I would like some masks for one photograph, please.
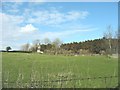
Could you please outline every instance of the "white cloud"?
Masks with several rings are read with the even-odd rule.
[[[37,27],[36,29],[32,24],[28,24],[24,27],[20,27],[19,24],[23,23],[24,20],[22,16],[18,16],[10,15],[4,13],[0,13],[0,17],[3,17],[1,18],[0,19],[0,29],[1,27],[0,31],[2,34],[2,47],[0,47],[0,49],[5,49],[5,47],[9,45],[10,46],[14,49],[19,49],[21,45],[21,44],[25,43],[29,41],[31,41],[35,39],[36,39],[36,35],[39,36],[36,34],[39,34],[38,29],[37,31]],[[27,33],[30,32],[32,33]]]
[[[2,18],[2,23],[8,23],[10,20],[12,24],[18,24],[22,22],[23,22],[24,18],[22,16],[10,15],[4,13],[0,13],[0,15]]]
[[[21,16],[17,16],[9,15],[2,13],[0,13],[0,17],[2,17],[1,22],[2,20],[0,28],[2,28],[1,31],[2,29],[1,33],[2,31],[2,36],[3,40],[6,40],[12,38],[10,37],[14,37],[15,34],[16,36],[17,31],[18,33],[19,27],[18,25],[22,22],[23,22],[23,18]]]
[[[5,12],[13,14],[17,14],[20,13],[20,8],[23,3],[22,2],[18,2],[10,3],[3,2],[2,5],[2,11]]]
[[[73,11],[75,10],[71,11],[63,12],[59,11],[59,9],[54,7],[50,7],[49,9],[44,9],[44,10],[42,9],[38,10],[35,8],[33,7],[39,6],[41,6],[39,5],[43,3],[41,2],[27,3],[27,9],[26,7],[22,7],[20,6],[24,3],[18,2],[14,3],[3,3],[3,7],[5,7],[2,9],[6,9],[4,11],[8,13],[10,13],[16,15],[20,14],[25,20],[24,22],[28,23],[32,23],[39,24],[43,25],[56,26],[63,24],[67,22],[71,22],[82,19],[84,19],[90,14],[86,11]]]
[[[99,28],[91,28],[93,27],[85,28],[81,28],[77,27],[80,28],[76,30],[76,27],[71,30],[66,30],[58,32],[45,32],[44,35],[43,33],[41,37],[43,38],[47,38],[45,37],[52,39],[58,38],[62,38],[62,39],[79,33],[81,34],[85,34],[87,32],[94,31],[98,29]]]
[[[28,33],[33,32],[39,29],[35,27],[31,24],[26,25],[25,27],[21,27],[21,28],[20,32],[24,33]]]
[[[28,22],[31,23],[39,23],[45,25],[53,26],[62,24],[67,22],[71,22],[81,19],[85,19],[88,15],[89,13],[86,11],[71,11],[64,13],[57,10],[53,10],[49,11],[50,10],[45,10],[43,11],[36,11],[36,13],[33,13],[32,16],[36,17],[34,18],[28,18]]]
[[[72,20],[83,19],[87,17],[89,13],[86,11],[80,11],[82,12],[74,11],[70,11],[72,12],[68,12],[68,16],[67,14],[66,17],[68,20]]]
[[[1,21],[0,28],[1,28],[0,31],[2,34],[2,47],[0,49],[3,48],[5,49],[6,46],[11,45],[13,44],[16,38],[15,37],[16,34],[18,34],[17,31],[18,30],[20,29],[16,26],[21,22],[22,22],[22,21],[21,17],[9,15],[2,13],[0,13],[0,17],[2,17],[0,21]]]

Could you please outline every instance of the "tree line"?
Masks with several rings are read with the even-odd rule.
[[[87,40],[82,42],[78,42],[64,43],[58,38],[57,38],[52,41],[48,38],[43,39],[42,42],[38,39],[33,41],[32,45],[31,45],[28,43],[25,44],[21,46],[21,51],[33,52],[37,52],[39,44],[40,46],[40,50],[47,54],[52,54],[56,55],[58,54],[71,55],[86,54],[90,55],[95,54],[104,54],[108,55],[109,53],[109,55],[114,54],[118,52],[118,34],[117,32],[113,32],[111,25],[110,27],[109,25],[107,29],[104,33],[102,38],[91,40]],[[12,48],[8,47],[6,49],[7,51]],[[115,33],[114,35],[112,34]]]
[[[45,42],[43,43],[41,43],[41,51],[45,52],[43,53],[54,54],[63,54],[68,55],[83,54],[107,54],[112,55],[110,54],[117,53],[118,51],[118,34],[116,30],[114,33],[111,26],[108,26],[106,32],[103,33],[103,37],[99,39],[89,40],[82,42],[76,42],[68,43],[64,43],[58,38],[54,39],[56,40],[50,41],[50,39],[49,38],[45,38],[43,41]],[[40,43],[40,40],[36,40],[33,42],[33,46],[30,48],[29,49],[29,44],[27,44],[23,45],[23,51],[24,49],[28,51],[29,50],[35,52],[37,51],[38,43]]]

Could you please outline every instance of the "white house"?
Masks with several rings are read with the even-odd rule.
[[[41,47],[39,42],[37,49],[37,53],[43,54],[43,51],[40,51]]]

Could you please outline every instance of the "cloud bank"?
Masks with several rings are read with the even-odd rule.
[[[78,27],[80,29],[76,29],[77,27],[75,26],[69,26],[70,24],[75,23],[80,20],[85,19],[88,17],[89,13],[88,11],[82,11],[72,10],[64,12],[60,11],[55,8],[51,9],[39,10],[35,10],[35,11],[31,8],[25,8],[22,10],[21,11],[20,6],[23,4],[21,3],[15,3],[15,7],[14,5],[10,8],[9,4],[7,3],[5,7],[6,8],[5,11],[0,13],[0,17],[2,17],[0,21],[2,21],[0,24],[1,24],[0,28],[3,28],[1,29],[2,35],[2,41],[0,41],[3,47],[1,48],[0,49],[5,49],[5,47],[9,45],[10,46],[15,48],[12,49],[20,49],[21,45],[28,42],[29,43],[36,39],[43,39],[47,37],[51,39],[51,40],[55,38],[65,39],[65,38],[79,33],[92,31],[97,29],[93,27],[83,28],[85,27]],[[21,14],[17,13],[20,12]],[[54,31],[52,30],[53,28],[54,30]],[[9,7],[10,9],[7,8]],[[44,29],[43,27],[44,25]],[[64,26],[66,27],[63,27]]]

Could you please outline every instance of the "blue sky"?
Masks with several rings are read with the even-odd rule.
[[[2,11],[0,11],[0,15],[2,18],[2,45],[2,49],[6,49],[4,48],[9,45],[10,46],[14,49],[20,49],[21,45],[27,43],[31,43],[36,39],[41,39],[41,43],[44,38],[49,38],[50,40],[54,40],[55,38],[59,38],[65,43],[71,42],[75,41],[76,42],[93,39],[102,38],[104,33],[109,25],[111,25],[114,31],[117,31],[118,19],[118,9],[117,2],[100,2],[93,2],[55,2],[18,2],[3,2],[2,5]]]

